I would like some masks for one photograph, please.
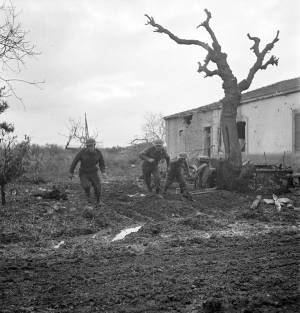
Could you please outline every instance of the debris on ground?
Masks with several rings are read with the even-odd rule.
[[[58,244],[53,246],[54,249],[58,249],[65,244],[65,241],[60,241]]]
[[[298,257],[299,246],[297,220],[300,210],[300,198],[293,194],[281,196],[291,200],[295,208],[283,210],[279,213],[271,206],[262,201],[257,210],[250,209],[250,205],[258,193],[240,193],[221,190],[193,196],[194,202],[180,201],[180,196],[173,187],[164,200],[153,197],[127,196],[146,192],[135,184],[120,180],[109,182],[104,188],[103,199],[106,204],[105,208],[87,206],[80,184],[72,182],[68,191],[68,201],[62,202],[45,199],[39,201],[27,196],[38,190],[35,185],[19,187],[30,191],[20,193],[19,201],[8,201],[7,207],[0,207],[0,291],[1,297],[0,310],[7,313],[20,312],[50,312],[54,313],[89,312],[215,312],[238,313],[245,312],[298,312]],[[142,229],[116,242],[110,241],[119,230],[142,224]],[[47,214],[47,208],[61,208],[61,214]],[[121,201],[117,198],[124,194],[130,201]],[[271,197],[273,192],[266,195],[261,193],[265,199]]]
[[[146,195],[142,193],[137,193],[133,194],[130,195],[129,193],[127,196],[131,198],[134,197],[145,197]]]
[[[259,206],[262,199],[262,195],[257,195],[255,200],[253,202],[250,207],[250,209],[257,209]]]
[[[292,208],[294,207],[293,202],[291,199],[287,198],[278,198],[278,196],[274,194],[272,195],[273,199],[263,199],[263,202],[269,205],[275,205],[275,208],[279,211],[281,211],[282,207],[286,205],[287,208]]]
[[[56,186],[54,185],[51,190],[48,190],[44,188],[40,188],[38,189],[42,192],[34,193],[33,196],[36,197],[39,201],[40,199],[57,200],[67,200],[68,198],[67,194],[65,190],[61,190]]]

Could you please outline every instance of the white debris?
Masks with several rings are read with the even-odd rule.
[[[279,198],[278,201],[282,204],[287,204],[292,202],[290,199],[286,198]]]
[[[115,241],[124,239],[125,237],[126,236],[131,233],[136,232],[143,226],[136,226],[138,227],[133,227],[124,229],[111,240],[114,241]]]
[[[142,193],[135,193],[137,194],[128,195],[128,197],[145,197],[146,195]]]
[[[257,209],[259,206],[262,199],[262,196],[261,195],[257,195],[256,199],[254,200],[250,207],[252,209]]]
[[[274,199],[263,199],[263,201],[267,204],[274,204]]]
[[[273,195],[274,203],[277,210],[279,213],[281,210],[281,203],[280,203],[278,198],[274,193]]]
[[[66,241],[60,241],[58,244],[53,246],[54,249],[58,249],[59,248],[66,243],[64,242]]]
[[[274,195],[276,199],[276,201],[277,201],[281,204],[279,205],[292,204],[292,200],[291,200],[288,198],[278,198],[274,193],[273,198],[274,199],[263,199],[263,201],[267,204],[275,204],[275,202]]]

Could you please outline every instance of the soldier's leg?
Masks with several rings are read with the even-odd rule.
[[[157,195],[160,191],[160,176],[158,166],[155,166],[152,170],[152,174],[154,178],[155,188]]]
[[[208,167],[208,164],[205,163],[205,164],[200,165],[198,169],[197,168],[197,172],[196,174],[198,182],[196,183],[198,183],[196,187],[202,188],[203,186],[203,176],[204,170],[205,172]]]
[[[82,188],[83,188],[86,195],[88,199],[89,202],[90,199],[90,190],[91,184],[87,176],[87,174],[80,174],[80,180]]]
[[[183,171],[180,171],[178,172],[176,177],[179,184],[180,189],[182,196],[190,200],[192,200],[192,197],[190,193],[188,192],[187,187],[186,181],[182,172]]]
[[[144,161],[142,168],[144,181],[149,192],[153,191],[152,190],[151,181],[151,169]]]
[[[100,178],[97,172],[89,175],[90,179],[92,186],[93,186],[96,199],[97,203],[99,203],[101,195],[101,183]]]
[[[171,174],[173,173],[168,172],[167,175],[165,184],[163,189],[163,193],[167,193],[166,192],[170,186],[171,186],[174,180],[174,175]]]
[[[176,180],[179,184],[180,189],[181,193],[184,193],[187,189],[187,187],[185,179],[183,174],[182,171],[178,171],[178,173],[176,173]]]

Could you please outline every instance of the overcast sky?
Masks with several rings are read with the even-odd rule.
[[[41,144],[50,143],[65,144],[66,139],[60,134],[67,133],[68,119],[82,117],[87,113],[90,129],[97,129],[104,146],[126,145],[137,135],[141,134],[141,128],[146,112],[162,113],[166,115],[208,104],[218,100],[223,96],[220,77],[203,78],[203,74],[197,73],[197,62],[204,60],[205,52],[199,47],[179,46],[164,35],[153,32],[151,27],[145,25],[144,13],[154,16],[156,21],[181,37],[197,39],[210,42],[205,30],[195,28],[205,19],[204,8],[209,9],[212,13],[211,25],[223,49],[228,55],[228,61],[238,80],[245,78],[250,67],[254,61],[254,54],[249,49],[252,44],[247,37],[247,33],[261,38],[263,44],[272,40],[279,28],[280,38],[272,53],[279,57],[279,65],[257,73],[250,90],[282,80],[300,76],[299,52],[300,48],[299,0],[208,0],[38,0],[13,0],[14,5],[20,13],[19,19],[24,29],[29,31],[28,37],[36,46],[41,55],[26,62],[26,68],[19,74],[1,73],[9,77],[15,77],[30,80],[46,80],[41,89],[22,84],[14,85],[18,95],[24,99],[25,107],[15,99],[9,98],[10,109],[0,117],[14,122],[18,135],[28,134],[34,142]]]

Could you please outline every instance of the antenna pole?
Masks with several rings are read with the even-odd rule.
[[[85,115],[85,135],[86,139],[89,138],[89,133],[87,119],[86,112]]]

